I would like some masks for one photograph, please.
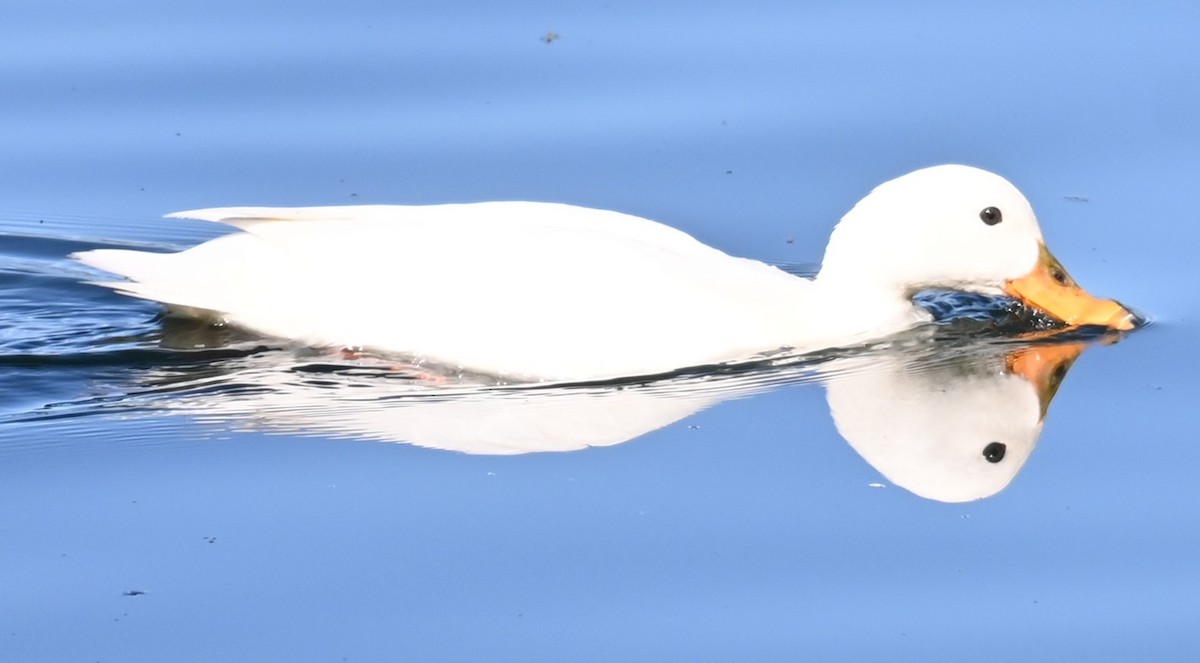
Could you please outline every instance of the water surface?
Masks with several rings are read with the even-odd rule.
[[[963,7],[858,2],[827,9],[790,3],[602,5],[351,2],[334,7],[287,4],[12,2],[3,10],[0,199],[0,660],[934,660],[1193,660],[1200,647],[1194,424],[1199,229],[1189,220],[1200,131],[1191,4],[993,3]],[[449,384],[431,398],[419,380],[210,330],[164,325],[155,307],[80,282],[94,275],[65,256],[99,246],[180,249],[224,231],[215,225],[160,220],[162,213],[207,206],[551,200],[616,209],[669,222],[726,251],[779,263],[817,262],[833,222],[874,185],[917,167],[957,161],[1001,172],[1031,198],[1053,251],[1088,289],[1148,312],[1157,324],[1110,345],[1045,344],[962,339],[724,374],[538,393]],[[1046,366],[1073,360],[1039,430],[1014,424],[1002,461],[989,464],[977,439],[937,434],[1026,421],[1037,381],[1013,376],[1015,351],[1046,352]],[[863,426],[914,393],[948,394],[896,409],[933,430],[889,447],[879,435],[918,429]],[[963,483],[951,502],[923,486],[948,484],[960,438],[973,466],[1016,471]],[[490,420],[482,431],[436,425]]]

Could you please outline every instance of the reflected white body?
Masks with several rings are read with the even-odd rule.
[[[885,350],[778,371],[684,377],[622,387],[581,387],[435,388],[381,377],[351,378],[343,385],[314,387],[298,382],[293,371],[252,368],[229,376],[235,384],[257,386],[226,394],[206,388],[183,399],[177,398],[178,385],[169,385],[170,405],[234,427],[399,442],[470,454],[513,454],[574,450],[622,443],[681,420],[725,400],[746,397],[790,383],[816,381],[825,385],[831,414],[839,432],[860,456],[896,485],[928,499],[953,502],[985,498],[1007,487],[1031,453],[1042,430],[1038,383],[1006,371],[1004,348],[984,346],[970,352],[957,349],[945,354]],[[1003,443],[1006,452],[999,462],[990,462],[982,451],[992,442]]]
[[[105,284],[122,292],[277,337],[317,346],[367,347],[516,380],[577,380],[652,374],[703,364],[737,361],[787,348],[803,351],[847,345],[885,336],[929,318],[911,303],[911,294],[927,286],[998,292],[1003,281],[1032,269],[1041,232],[1026,199],[1002,177],[964,166],[943,166],[915,172],[880,186],[845,216],[833,234],[817,280],[796,277],[758,261],[730,256],[668,226],[626,214],[550,203],[501,202],[460,205],[297,208],[220,208],[175,214],[229,224],[243,230],[173,255],[103,249],[78,255],[83,262],[129,279]],[[979,221],[981,208],[1003,206],[1006,221],[991,228]]]

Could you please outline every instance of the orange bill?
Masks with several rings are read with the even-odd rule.
[[[1039,243],[1039,259],[1033,270],[1028,275],[1005,282],[1004,290],[1007,294],[1029,305],[1070,326],[1096,325],[1115,330],[1132,330],[1139,322],[1139,317],[1114,300],[1095,298],[1082,289],[1069,275],[1058,260],[1048,250],[1044,244]]]
[[[1036,389],[1040,401],[1041,417],[1045,417],[1049,404],[1070,367],[1086,347],[1085,343],[1072,343],[1024,347],[1006,356],[1006,368],[1008,373],[1021,376]]]

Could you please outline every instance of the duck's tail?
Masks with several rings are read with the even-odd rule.
[[[98,249],[71,254],[71,258],[91,267],[122,277],[127,280],[93,280],[93,284],[109,288],[121,294],[162,303],[173,314],[189,317],[220,319],[224,316],[221,302],[213,301],[210,288],[205,287],[208,281],[203,274],[194,273],[180,253],[157,253],[144,251],[115,249]]]

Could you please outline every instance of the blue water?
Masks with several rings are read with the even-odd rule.
[[[1200,652],[1199,492],[1194,424],[1200,229],[1191,219],[1200,147],[1200,57],[1192,44],[1200,10],[1188,3],[947,4],[657,3],[240,3],[8,2],[0,12],[0,571],[0,661],[750,660],[1194,660]],[[1032,199],[1052,250],[1087,289],[1147,312],[1156,324],[1108,344],[1085,339],[1031,444],[1012,443],[995,469],[1019,468],[993,495],[952,503],[924,493],[941,484],[937,432],[978,433],[1020,419],[1000,397],[972,409],[953,399],[1002,383],[1012,352],[1068,348],[966,334],[735,374],[534,394],[447,384],[438,398],[423,398],[419,380],[370,365],[359,369],[221,330],[163,324],[155,307],[80,282],[94,275],[65,256],[99,246],[181,249],[223,231],[208,224],[160,220],[163,213],[206,206],[553,200],[626,211],[670,223],[725,251],[779,263],[816,263],[834,221],[874,185],[920,166],[964,162],[1005,174]],[[854,427],[914,392],[950,395],[900,409],[883,432],[913,431],[900,415],[925,412],[935,424],[908,446],[882,444]],[[986,477],[962,490],[991,491]]]

